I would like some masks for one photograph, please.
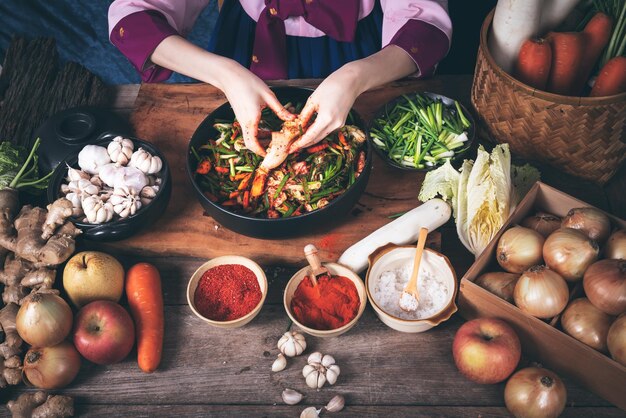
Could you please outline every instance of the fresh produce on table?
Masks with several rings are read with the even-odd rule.
[[[88,360],[99,365],[107,365],[119,362],[128,356],[133,347],[135,339],[135,326],[129,314],[120,304],[107,300],[97,300],[82,307],[77,314],[74,322],[73,339],[74,344],[79,353]]]
[[[338,263],[348,267],[358,274],[368,267],[368,256],[377,249],[388,243],[400,245],[412,243],[417,241],[419,230],[423,227],[433,231],[448,221],[451,215],[450,205],[440,199],[431,199],[378,229],[348,248],[338,259]]]
[[[556,374],[549,370],[537,367],[528,367],[517,372],[510,378],[505,387],[504,396],[506,406],[510,413],[517,418],[524,418],[528,417],[539,418],[556,418],[562,413],[565,407],[567,398],[567,392],[565,386],[561,380]]]
[[[519,226],[514,226],[506,231],[500,238],[496,250],[496,259],[500,266],[506,271],[510,273],[521,273],[533,266],[542,263],[542,250],[544,242],[543,236],[532,229]]]
[[[124,289],[124,269],[118,260],[106,253],[94,251],[86,251],[75,254],[67,263],[63,272],[63,287],[73,305],[79,308],[91,302],[99,300],[106,300],[117,302],[121,299]]]
[[[610,236],[606,245],[604,254],[606,258],[613,259],[626,259],[626,230],[622,229],[618,229]]]
[[[135,214],[144,206],[148,205],[160,190],[162,179],[160,175],[163,164],[159,156],[154,156],[141,147],[135,150],[132,140],[117,135],[106,147],[97,145],[85,145],[78,155],[78,163],[80,170],[68,166],[67,183],[61,184],[61,192],[72,204],[74,217],[91,224],[99,224],[126,218]]]
[[[66,386],[74,380],[78,373],[80,368],[81,360],[80,356],[73,344],[67,341],[64,341],[54,346],[41,348],[31,348],[26,354],[24,358],[23,373],[24,381],[28,384],[41,389],[58,389]]]
[[[464,323],[457,332],[454,338],[452,350],[455,363],[459,371],[467,378],[475,382],[483,384],[491,384],[501,382],[508,378],[518,365],[521,355],[521,347],[519,339],[516,333],[505,321],[494,318],[479,318]]]
[[[614,318],[608,315],[597,308],[586,298],[578,298],[569,303],[561,316],[561,324],[564,331],[568,334],[585,344],[599,351],[603,352],[607,352],[607,339],[609,329]]]
[[[194,306],[203,317],[216,321],[230,321],[238,319],[248,314],[257,307],[262,298],[262,292],[256,274],[247,267],[239,264],[226,264],[213,267],[204,272],[195,290],[194,297]]]
[[[345,398],[341,395],[335,395],[326,405],[324,408],[318,409],[315,407],[308,407],[303,410],[300,415],[300,418],[318,418],[321,414],[325,414],[328,412],[332,413],[335,412],[340,412],[344,408],[345,404]]]
[[[288,331],[283,334],[277,343],[277,347],[281,353],[289,357],[293,357],[301,355],[307,347],[305,336],[300,333],[295,331]]]
[[[625,92],[626,90],[626,57],[622,56],[618,56],[611,59],[602,67],[590,93],[590,97],[600,97],[614,95]]]
[[[341,276],[334,276],[325,275],[317,277],[315,285],[309,276],[305,277],[298,285],[291,301],[291,310],[295,318],[303,325],[318,330],[330,330],[337,329],[351,322],[356,316],[360,307],[360,298],[355,284],[348,278]]]
[[[443,200],[450,202],[456,222],[458,236],[465,247],[478,257],[503,225],[521,199],[539,178],[539,172],[533,167],[527,164],[520,167],[512,165],[508,144],[496,145],[491,154],[480,147],[475,161],[465,160],[460,173],[448,162],[434,171],[427,173],[419,194],[419,199],[424,202],[437,196],[441,196]]]
[[[580,65],[584,58],[584,54],[586,43],[586,38],[582,33],[576,32],[552,32],[548,34],[547,38],[550,43],[552,52],[552,62],[547,87],[548,91],[558,94],[569,96],[578,94],[576,90],[579,77]]]
[[[303,398],[302,394],[292,389],[286,388],[288,389],[284,389],[281,395],[282,398],[284,403],[288,405],[295,405],[299,403]]]
[[[581,230],[590,239],[601,245],[604,244],[610,235],[611,227],[609,218],[601,211],[592,207],[572,208],[563,219],[561,227]]]
[[[38,158],[37,151],[41,141],[38,137],[29,152],[21,146],[16,146],[8,141],[4,141],[0,142],[0,189],[12,189],[17,190],[22,189],[31,190],[41,190],[47,188],[48,180],[52,174],[51,172],[41,178],[38,171]]]
[[[137,340],[138,365],[142,371],[149,373],[155,371],[160,363],[163,345],[164,325],[164,310],[160,276],[158,270],[149,263],[140,263],[135,265],[127,272],[125,288],[129,307],[134,320]]]
[[[271,368],[272,372],[277,372],[281,371],[285,369],[287,365],[287,361],[285,356],[281,353],[279,353],[276,359],[272,364]]]
[[[261,157],[246,148],[239,123],[235,121],[223,121],[214,125],[219,134],[219,138],[212,138],[204,145],[192,151],[197,161],[195,169],[195,180],[210,200],[234,212],[261,218],[282,218],[301,215],[322,208],[341,195],[353,184],[364,168],[366,159],[364,144],[366,138],[364,132],[352,125],[347,125],[331,134],[315,145],[296,153],[287,155],[288,145],[295,135],[302,135],[303,128],[288,127],[270,112],[264,111],[259,127],[260,137],[272,138],[266,158]],[[278,146],[279,141],[284,147]]]
[[[626,366],[626,314],[622,314],[614,321],[609,330],[607,338],[607,346],[612,358],[624,366]]]
[[[591,265],[584,273],[583,286],[586,294],[592,304],[605,313],[616,316],[626,312],[626,260],[622,259],[603,259]]]
[[[469,146],[468,141],[468,134],[471,123],[464,114],[458,102],[454,100],[454,105],[445,104],[441,98],[434,98],[426,94],[418,93],[410,96],[402,95],[403,99],[386,105],[379,117],[375,119],[370,130],[370,135],[375,146],[382,151],[395,164],[403,167],[421,169],[440,165],[466,150]]]
[[[538,212],[536,215],[525,218],[521,223],[522,226],[532,229],[536,231],[546,238],[553,232],[561,227],[561,218],[555,215],[550,214],[542,212]]]
[[[543,258],[547,266],[556,272],[568,281],[576,282],[582,280],[584,274],[588,267],[594,263],[598,258],[599,254],[599,247],[597,243],[589,238],[583,231],[571,228],[560,228],[548,236],[543,247]]]
[[[546,267],[537,265],[530,268],[521,275],[516,284],[513,295],[516,306],[529,315],[544,319],[549,319],[561,313],[568,303],[569,291],[566,281],[556,272]]]
[[[613,27],[613,19],[605,13],[599,12],[594,15],[585,26],[582,32],[585,45],[583,59],[577,64],[579,67],[576,82],[574,86],[574,92],[578,93],[582,92],[594,69],[603,51],[608,44],[610,39]]]
[[[39,347],[47,347],[59,344],[68,336],[71,330],[73,317],[71,309],[65,300],[60,297],[57,290],[43,289],[32,293],[26,297],[24,299],[16,317],[16,328],[19,335],[23,340],[32,346]]]
[[[305,379],[307,386],[313,389],[321,389],[327,382],[330,386],[335,384],[340,374],[340,368],[336,363],[334,357],[328,354],[324,355],[319,352],[314,352],[308,356],[307,363],[304,367],[302,373]]]
[[[609,17],[613,22],[613,29],[607,46],[603,51],[602,55],[598,63],[598,67],[602,68],[612,59],[616,57],[623,57],[626,52],[626,3],[622,0],[593,0],[591,8],[589,12],[593,20],[597,14],[603,14]],[[602,18],[590,26],[592,30],[602,34],[605,30],[606,18]]]
[[[9,400],[7,407],[11,413],[13,418],[64,418],[74,416],[74,399],[68,396],[54,395],[50,395],[43,391],[31,392],[21,394],[16,400]]]
[[[484,288],[499,297],[511,303],[514,303],[514,297],[513,297],[515,286],[520,276],[519,274],[503,272],[492,272],[488,273],[484,273],[475,280],[475,284]]]
[[[550,73],[552,62],[552,48],[549,41],[543,38],[533,38],[525,41],[522,45],[515,66],[514,74],[517,79],[530,86],[540,90],[546,90],[548,80]]]

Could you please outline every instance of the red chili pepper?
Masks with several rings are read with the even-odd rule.
[[[234,191],[229,194],[229,199],[233,199],[237,197],[237,195],[238,197],[240,192],[238,191]]]
[[[306,149],[308,153],[312,154],[323,150],[327,148],[329,146],[328,143],[324,143],[318,145],[312,146]]]
[[[250,199],[250,193],[247,189],[244,193],[243,202],[243,208],[246,209],[249,207]]]
[[[233,180],[238,181],[236,180],[241,180],[249,176],[249,173],[239,173],[234,176]]]
[[[204,175],[208,173],[211,169],[212,165],[210,161],[205,159],[201,161],[198,165],[196,169],[196,173]]]
[[[349,145],[342,131],[338,131],[338,137],[341,144],[346,147],[349,147]]]
[[[216,166],[215,169],[218,173],[223,173],[221,174],[229,173],[230,169],[226,167],[222,167]]]

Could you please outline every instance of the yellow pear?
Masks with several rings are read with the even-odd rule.
[[[79,308],[93,301],[100,300],[109,300],[117,303],[123,294],[124,282],[124,270],[120,262],[110,255],[105,253],[93,251],[79,252],[67,262],[63,274],[63,286],[72,303]]]

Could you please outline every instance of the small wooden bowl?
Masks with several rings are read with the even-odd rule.
[[[433,316],[421,319],[404,319],[391,314],[382,309],[375,300],[370,289],[372,276],[378,275],[390,267],[397,267],[399,263],[412,261],[415,253],[415,246],[401,246],[393,244],[388,244],[373,252],[369,257],[369,267],[367,272],[365,285],[368,298],[377,315],[381,321],[394,330],[409,333],[417,333],[426,331],[449,319],[457,310],[455,300],[458,289],[458,283],[456,274],[447,257],[433,250],[426,248],[423,257],[434,256],[438,266],[438,274],[445,275],[447,285],[451,295],[446,305],[437,313]]]
[[[318,337],[326,338],[339,336],[354,327],[363,313],[367,302],[365,286],[359,276],[350,269],[344,266],[334,263],[327,263],[322,265],[327,268],[331,274],[345,277],[351,280],[355,284],[360,300],[360,306],[356,316],[347,324],[339,328],[331,330],[319,330],[305,326],[296,319],[291,309],[291,302],[294,294],[299,284],[309,273],[310,267],[306,266],[293,275],[287,284],[284,293],[284,306],[289,318],[306,333]]]
[[[190,278],[187,288],[187,300],[190,307],[194,314],[207,323],[213,326],[223,328],[238,328],[250,322],[260,311],[267,295],[268,285],[266,276],[262,268],[255,262],[247,258],[240,256],[232,256],[223,256],[212,259],[206,262],[199,267]],[[194,295],[200,279],[205,272],[210,269],[217,266],[227,264],[237,264],[242,265],[250,269],[255,275],[258,281],[262,295],[260,300],[256,307],[249,313],[239,318],[228,321],[218,321],[209,319],[203,316],[196,308],[194,302]]]

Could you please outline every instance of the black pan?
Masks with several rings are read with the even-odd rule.
[[[197,198],[207,213],[223,226],[238,233],[253,237],[271,239],[290,237],[323,230],[327,230],[339,222],[354,206],[365,189],[370,174],[372,163],[372,152],[369,139],[365,142],[366,160],[365,168],[354,184],[341,195],[333,200],[325,207],[316,211],[293,217],[273,219],[257,218],[232,212],[208,199],[194,180],[196,162],[190,147],[198,147],[204,144],[209,139],[219,135],[213,127],[216,119],[232,120],[234,116],[231,106],[227,103],[218,108],[206,117],[196,130],[190,141],[187,152],[187,172]],[[276,87],[272,89],[281,103],[304,103],[312,93],[311,89],[292,87]],[[349,122],[359,127],[367,134],[365,122],[352,110]]]

